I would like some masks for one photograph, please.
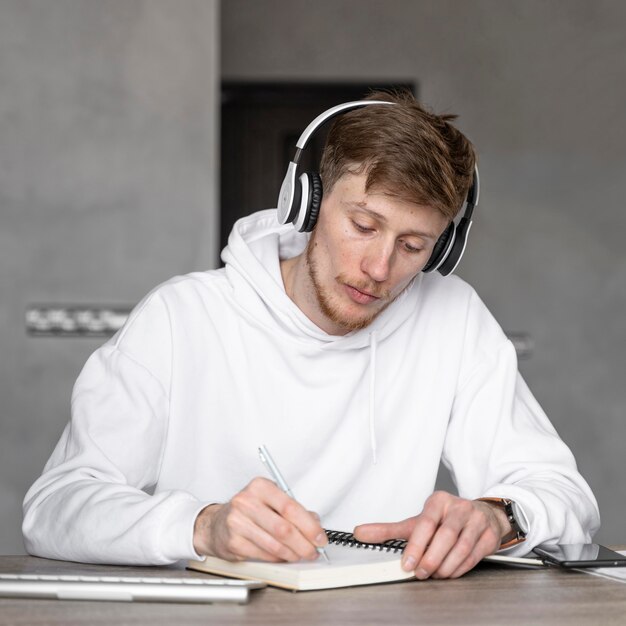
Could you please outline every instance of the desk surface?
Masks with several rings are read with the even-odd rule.
[[[177,624],[245,624],[286,626],[341,625],[466,624],[531,625],[556,624],[579,625],[598,624],[626,624],[626,584],[578,572],[563,571],[555,568],[521,569],[500,565],[480,564],[476,569],[457,580],[441,580],[417,581],[333,590],[295,593],[273,588],[253,591],[248,605],[215,604],[211,605],[0,599],[0,625],[66,624],[149,624],[153,626]],[[102,575],[182,576],[199,577],[204,575],[178,568],[141,568],[76,564],[22,556],[0,556],[0,571],[15,573],[76,573]]]

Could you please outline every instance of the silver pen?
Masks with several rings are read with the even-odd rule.
[[[290,497],[295,500],[295,497],[291,490],[287,484],[275,463],[265,445],[261,445],[258,450],[260,459],[268,469],[274,480],[281,489]],[[324,557],[327,563],[331,563],[323,547],[316,547],[317,552]]]

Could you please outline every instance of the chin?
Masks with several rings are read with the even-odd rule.
[[[360,330],[369,326],[380,313],[384,307],[373,310],[364,310],[360,308],[356,311],[352,305],[341,309],[338,306],[329,317],[336,324],[347,331],[353,331]]]

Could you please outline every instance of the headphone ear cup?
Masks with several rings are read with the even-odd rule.
[[[423,269],[422,272],[427,273],[437,269],[446,258],[448,254],[455,237],[455,226],[454,222],[451,222],[436,242],[430,257]]]
[[[316,224],[319,214],[323,194],[323,190],[321,178],[318,173],[311,172],[306,174],[309,180],[309,193],[308,204],[304,223],[301,232],[311,232]]]

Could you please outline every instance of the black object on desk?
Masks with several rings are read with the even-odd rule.
[[[554,564],[569,568],[602,567],[626,567],[626,556],[623,555],[599,544],[590,543],[588,544],[577,544],[543,545],[537,546],[532,550],[545,561]]]

